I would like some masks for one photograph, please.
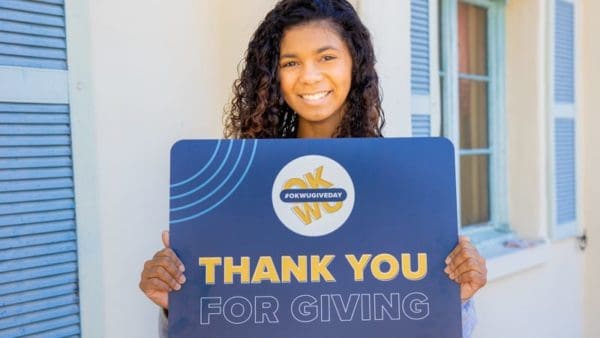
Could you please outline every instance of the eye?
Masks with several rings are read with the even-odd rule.
[[[298,62],[294,61],[287,61],[289,62],[285,62],[280,66],[283,68],[285,68],[294,67],[298,65]]]
[[[330,61],[336,59],[337,57],[333,55],[324,55],[322,58],[323,61]]]

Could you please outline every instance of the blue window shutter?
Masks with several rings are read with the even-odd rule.
[[[553,169],[554,174],[552,218],[554,221],[553,238],[561,238],[576,235],[577,229],[577,209],[576,154],[575,89],[575,16],[574,5],[571,1],[555,0],[554,21],[553,76],[553,124],[553,147],[552,156],[554,160]]]
[[[420,114],[412,114],[411,119],[412,129],[412,133],[413,137],[427,137],[431,136],[430,134],[431,126],[431,122],[430,115]]]
[[[0,0],[0,65],[58,69],[67,69],[66,56],[65,27],[64,7],[61,1],[44,0],[38,1],[16,0]]]
[[[14,73],[22,81],[16,90],[0,93],[0,337],[16,337],[34,335],[57,337],[80,335],[76,227],[71,146],[70,113],[67,97],[66,80],[56,82],[57,78],[66,79],[66,48],[64,24],[64,8],[62,0],[0,0],[0,88],[15,88]],[[49,81],[64,88],[59,90],[62,94],[51,98],[64,97],[60,102],[45,102],[47,86],[40,83]]]
[[[410,36],[411,38],[411,109],[412,135],[418,137],[425,137],[430,136],[431,132],[430,122],[431,118],[430,113],[430,26],[429,21],[430,11],[429,0],[411,0]]]

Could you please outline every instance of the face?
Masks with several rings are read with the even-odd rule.
[[[345,102],[351,87],[352,71],[352,58],[348,47],[330,23],[323,20],[293,27],[285,31],[280,48],[279,77],[281,89],[286,102],[298,115],[299,122],[298,129],[298,137],[331,137],[339,124],[344,113]]]

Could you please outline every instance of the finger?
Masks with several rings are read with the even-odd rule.
[[[457,266],[453,269],[450,269],[449,275],[451,279],[455,279],[459,276],[466,273],[471,271],[475,271],[483,273],[482,263],[475,257],[470,257],[462,262],[461,264]]]
[[[453,258],[461,249],[464,245],[470,244],[470,240],[468,237],[464,236],[459,236],[458,242],[457,244],[447,257],[445,261],[446,264],[449,264]]]
[[[162,241],[165,247],[166,248],[170,248],[170,239],[169,232],[168,230],[164,230],[162,233]]]
[[[158,278],[167,284],[174,290],[179,290],[181,287],[181,285],[176,278],[171,275],[163,266],[159,265],[154,267],[148,271],[145,277],[149,280],[154,278]],[[186,278],[182,275],[183,279]]]
[[[168,284],[161,280],[157,278],[152,278],[148,279],[145,279],[140,282],[140,288],[143,292],[147,294],[153,292],[151,291],[169,292],[173,291],[171,287]]]
[[[486,284],[487,280],[484,274],[479,271],[471,270],[460,275],[456,277],[455,281],[460,284],[467,284],[474,288],[475,291],[482,287]]]
[[[168,248],[164,248],[166,249],[161,250],[155,254],[154,258],[162,257],[166,257],[170,258],[181,272],[185,272],[185,268],[183,264],[179,258],[172,249]]]
[[[471,263],[479,264],[481,266],[485,267],[485,260],[479,253],[475,247],[471,244],[466,242],[461,244],[457,248],[457,252],[453,253],[452,258],[449,263],[444,270],[448,275],[453,272],[460,266],[471,259],[471,258],[475,260]]]
[[[474,258],[479,259],[480,257],[478,251],[473,247],[463,247],[453,258],[451,262],[448,266],[452,269],[455,269],[466,261],[470,259],[470,258]]]
[[[175,279],[180,283],[183,283],[185,280],[185,276],[183,276],[182,272],[179,268],[178,264],[172,257],[166,256],[159,256],[147,262],[147,267],[144,271],[148,270],[148,272],[152,272],[155,268],[160,266],[164,269]]]
[[[480,255],[479,254],[476,249],[470,241],[468,237],[462,236],[461,236],[457,245],[448,256],[445,261],[447,265],[451,265],[452,261],[464,256],[466,253],[463,251],[468,250],[473,251],[474,249],[476,255]]]
[[[464,261],[465,258],[468,257],[469,253],[468,252],[469,248],[465,248],[463,244],[458,244],[449,255],[445,262],[446,262],[446,267],[444,271],[448,273],[453,270]]]

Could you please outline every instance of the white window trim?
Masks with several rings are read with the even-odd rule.
[[[488,91],[492,93],[499,93],[495,96],[489,95],[489,108],[490,124],[489,135],[491,142],[491,147],[495,155],[491,157],[490,167],[491,225],[480,226],[464,229],[463,234],[473,238],[474,242],[482,244],[488,241],[497,241],[501,238],[505,239],[510,232],[508,227],[507,194],[506,137],[506,131],[504,114],[505,108],[505,57],[505,45],[495,43],[504,40],[504,8],[500,6],[504,3],[487,0],[463,0],[469,3],[490,7],[488,16],[489,34],[495,38],[488,39],[488,63],[495,66],[490,67],[489,76],[490,80]],[[444,109],[440,109],[440,117],[443,111],[450,112],[444,120],[443,131],[450,139],[457,140],[459,134],[458,113],[459,109],[458,88],[458,72],[457,19],[456,15],[458,0],[445,1],[439,12],[451,28],[442,32],[445,36],[440,39],[446,56],[444,73],[445,89],[443,104]],[[460,194],[459,167],[460,155],[457,150],[455,155],[457,179],[457,201],[460,201]],[[460,206],[456,215],[460,215]]]
[[[494,257],[487,261],[488,274],[487,279],[492,282],[511,275],[542,265],[550,260],[551,254],[550,244],[546,242],[527,248],[520,248],[510,249],[498,246],[494,248],[489,248],[487,250],[482,250],[482,254],[486,257]]]
[[[507,247],[504,243],[512,240],[518,242],[519,236],[510,230],[508,219],[507,169],[506,162],[506,137],[502,138],[499,151],[505,154],[501,164],[503,169],[500,178],[503,196],[502,201],[502,227],[483,226],[463,231],[464,235],[471,237],[482,255],[487,258],[488,276],[488,281],[492,282],[541,265],[550,260],[550,243],[546,240],[529,242],[530,246],[514,248]],[[432,9],[432,35],[434,40],[432,46],[444,43],[443,50],[450,51],[450,57],[457,61],[458,57],[458,49],[455,41],[457,25],[456,21],[454,25],[454,31],[442,31],[445,37],[439,36],[440,17],[444,16],[444,20],[455,20],[452,13],[456,13],[458,0],[444,0],[443,8],[438,8],[438,1],[433,0]],[[442,128],[447,128],[441,124],[443,110],[441,99],[439,69],[439,48],[432,47],[431,59],[432,69],[431,76],[432,92],[432,135],[442,135]],[[500,51],[495,53],[496,57],[495,62],[500,66],[495,68],[498,78],[497,82],[503,84],[497,89],[502,91],[501,97],[505,97],[505,57],[501,56],[505,53],[506,46],[502,45]],[[458,112],[458,86],[449,87],[449,97],[442,103],[446,106],[453,105]],[[499,40],[505,42],[505,12],[503,8],[500,15]],[[502,135],[506,135],[506,121],[503,117],[496,122],[496,129],[501,131]],[[477,3],[489,3],[493,2],[506,5],[506,0],[476,0],[468,2]],[[501,99],[498,103],[498,112],[505,112],[505,100]],[[457,65],[452,69],[448,69],[454,79],[458,79]],[[460,193],[457,188],[457,200],[460,201]],[[444,81],[451,81],[446,74]],[[458,128],[455,128],[454,133],[458,133]],[[458,163],[455,171],[458,173]],[[497,113],[496,117],[503,115]]]

